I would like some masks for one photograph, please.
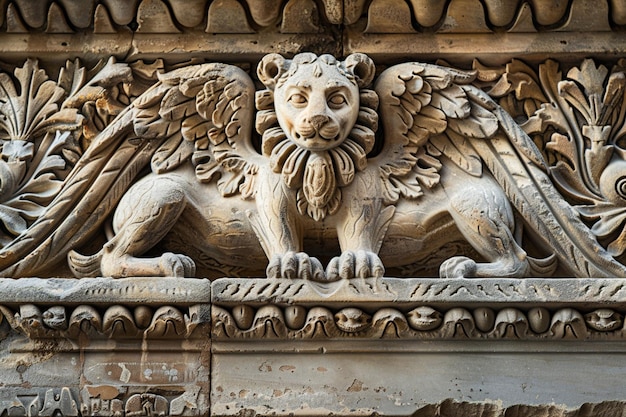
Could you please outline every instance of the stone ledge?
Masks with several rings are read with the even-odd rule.
[[[409,306],[419,303],[454,306],[464,305],[485,306],[505,305],[518,307],[539,304],[549,307],[583,305],[587,307],[599,307],[613,305],[622,305],[626,300],[626,283],[625,279],[599,278],[584,279],[572,278],[550,279],[535,278],[517,279],[465,279],[409,278],[355,279],[323,283],[301,280],[273,279],[247,279],[225,278],[212,282],[212,303],[220,306],[247,303],[255,304],[264,303],[313,305],[321,302],[328,304],[365,303],[379,308],[387,306]]]
[[[410,34],[365,34],[358,31],[348,30],[342,35],[344,42],[340,48],[332,34],[287,34],[273,33],[212,35],[204,33],[160,34],[123,33],[117,34],[46,34],[42,33],[12,34],[0,33],[0,52],[4,60],[23,60],[25,56],[37,56],[42,62],[50,61],[57,65],[77,56],[86,61],[106,59],[111,56],[128,61],[141,59],[148,60],[163,58],[173,63],[197,59],[219,62],[257,61],[266,54],[275,52],[290,56],[302,51],[308,51],[320,54],[327,53],[339,56],[357,52],[366,53],[379,64],[394,63],[400,60],[433,61],[442,60],[460,66],[470,66],[475,58],[487,65],[503,65],[514,59],[521,59],[530,63],[538,63],[546,60],[546,55],[564,62],[575,62],[586,58],[609,59],[621,57],[626,49],[626,39],[621,32],[587,32],[583,38],[577,32],[521,33],[447,34],[414,33]]]
[[[626,363],[623,323],[625,282],[618,279],[544,279],[456,280],[391,278],[341,281],[323,284],[297,280],[223,279],[212,282],[201,279],[134,278],[126,279],[95,278],[91,279],[2,279],[0,299],[0,415],[42,417],[55,416],[290,416],[350,416],[383,415],[423,417],[477,415],[488,417],[548,415],[558,417],[618,415],[626,411],[621,387]]]
[[[308,340],[349,340],[353,342],[379,340],[449,340],[453,339],[490,340],[623,340],[626,334],[623,328],[625,285],[621,279],[492,279],[460,280],[384,278],[318,283],[307,281],[223,279],[213,282],[212,301],[212,337],[213,341]]]
[[[207,303],[210,299],[210,281],[205,279],[153,278],[144,278],[139,277],[123,279],[103,278],[72,279],[68,278],[28,278],[14,279],[0,278],[0,305],[18,305],[28,303],[49,305],[54,304],[74,305],[85,304],[105,306],[115,304],[148,305],[158,306],[164,304],[189,306],[194,304]]]

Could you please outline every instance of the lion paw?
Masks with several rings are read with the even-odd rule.
[[[181,277],[194,277],[196,272],[195,262],[190,257],[180,254],[176,254],[169,252],[165,252],[159,259],[159,266],[164,276]]]
[[[361,250],[356,252],[350,251],[344,251],[341,256],[333,258],[328,264],[326,276],[330,280],[357,278],[370,278],[372,277],[379,278],[383,276],[385,271],[383,264],[379,257],[376,253]]]
[[[442,263],[439,270],[440,278],[459,278],[476,277],[477,265],[475,261],[469,258],[461,256],[457,256],[449,259]]]
[[[311,257],[305,253],[290,251],[284,254],[274,255],[270,261],[266,270],[268,278],[308,279],[316,281],[325,281],[325,277],[324,270],[320,262],[317,258]]]

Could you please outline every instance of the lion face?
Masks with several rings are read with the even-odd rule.
[[[325,151],[336,147],[344,141],[355,124],[358,116],[359,108],[359,90],[355,83],[350,81],[339,72],[336,65],[331,65],[319,60],[314,63],[301,66],[297,72],[275,88],[274,94],[279,124],[289,138],[300,147],[314,152]]]
[[[351,184],[357,173],[366,167],[368,154],[374,145],[377,120],[376,108],[379,101],[376,93],[365,88],[372,82],[375,69],[371,60],[363,54],[352,54],[342,62],[329,55],[316,56],[310,53],[304,53],[295,56],[291,62],[276,54],[267,55],[259,65],[257,74],[268,89],[257,94],[257,131],[263,135],[262,153],[269,158],[269,165],[275,173],[280,173],[285,185],[295,191],[298,211],[318,220],[338,211],[341,203],[341,189]]]

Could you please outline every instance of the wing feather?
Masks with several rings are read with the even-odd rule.
[[[380,169],[382,179],[389,193],[392,202],[403,196],[413,198],[421,197],[420,185],[430,188],[438,184],[438,174],[432,172],[438,163],[425,170],[416,165],[418,160],[415,156],[418,149],[422,149],[428,142],[434,140],[435,148],[475,175],[477,163],[473,153],[463,146],[463,142],[442,136],[449,128],[465,135],[469,133],[474,137],[486,137],[493,133],[494,119],[480,109],[474,110],[471,101],[463,87],[474,79],[474,73],[458,71],[433,65],[414,63],[395,65],[383,72],[376,83],[375,89],[380,98],[380,110],[384,133],[384,142],[382,152],[371,162]],[[435,158],[440,157],[440,153],[430,156]],[[482,128],[481,123],[488,123]]]

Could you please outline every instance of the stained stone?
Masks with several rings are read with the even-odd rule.
[[[364,416],[617,416],[626,414],[624,392],[625,352],[626,154],[623,138],[626,121],[625,8],[617,1],[384,0],[262,1],[256,0],[14,1],[0,1],[0,394],[0,416]]]

